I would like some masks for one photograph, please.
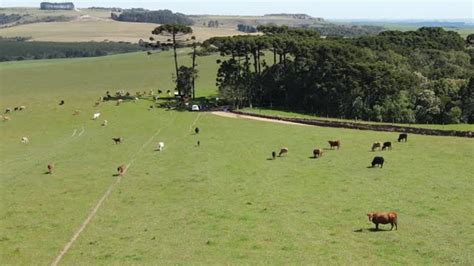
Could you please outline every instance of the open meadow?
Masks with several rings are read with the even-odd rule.
[[[10,121],[0,121],[0,262],[10,265],[51,264],[69,242],[70,246],[60,264],[396,264],[474,264],[474,206],[472,196],[474,192],[474,139],[409,135],[407,143],[397,143],[398,133],[379,132],[293,125],[220,117],[210,113],[179,111],[156,108],[147,111],[152,102],[149,98],[116,106],[114,102],[104,102],[95,108],[94,102],[108,90],[124,89],[133,92],[172,88],[173,61],[171,51],[151,55],[141,52],[95,58],[44,60],[0,63],[0,109],[24,105],[26,110],[10,113]],[[215,96],[216,56],[198,57],[197,97]],[[371,211],[397,211],[399,224],[398,230],[390,231],[390,225],[381,225],[382,230],[376,231],[365,215]],[[373,141],[392,141],[393,149],[389,151],[369,151]],[[384,168],[368,168],[375,155],[385,156]],[[290,153],[272,161],[270,154],[286,146]],[[189,50],[180,50],[180,64],[190,65]],[[330,150],[327,140],[341,139],[341,150]],[[324,155],[317,159],[311,158],[313,148],[324,148]],[[120,164],[128,165],[124,177],[114,176]],[[53,175],[45,174],[49,162],[55,166]],[[74,241],[70,241],[89,217],[89,221]],[[163,151],[155,151],[158,142],[166,143]],[[122,144],[114,144],[112,137],[123,137]],[[28,145],[19,142],[24,135],[30,139]],[[91,119],[94,112],[102,113],[98,120]],[[193,133],[195,126],[200,128],[200,134]],[[104,119],[108,120],[108,126],[100,126]]]

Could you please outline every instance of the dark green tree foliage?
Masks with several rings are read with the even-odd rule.
[[[0,25],[7,24],[20,20],[23,16],[18,14],[10,14],[0,13]]]
[[[193,82],[197,77],[197,71],[192,67],[180,66],[178,70],[178,77],[175,81],[177,85],[178,90],[180,91],[182,95],[190,96],[192,92],[193,88]]]
[[[132,52],[144,50],[145,49],[135,44],[110,42],[76,42],[72,43],[54,42],[28,42],[19,37],[17,38],[6,39],[0,38],[0,61],[28,60],[33,59],[69,58],[76,57],[91,57],[108,55],[112,54]]]
[[[134,22],[142,22],[162,24],[173,24],[192,25],[194,21],[185,15],[180,13],[174,13],[169,10],[163,10],[151,11],[143,9],[133,9],[131,10],[125,10],[118,15],[114,13],[111,14],[111,18],[115,20],[121,21]]]
[[[192,28],[182,24],[166,24],[158,27],[153,30],[152,34],[156,35],[160,35],[172,37],[168,43],[163,43],[157,42],[157,46],[164,46],[166,47],[170,45],[173,47],[174,55],[175,68],[176,80],[178,80],[179,72],[178,66],[177,53],[176,48],[177,50],[178,43],[184,41],[179,38],[192,33]],[[177,87],[179,94],[182,95],[179,87]]]
[[[243,24],[238,24],[237,26],[237,30],[242,32],[249,33],[253,33],[257,32],[257,28],[255,26]]]
[[[259,26],[258,30],[266,35],[260,36],[215,37],[205,42],[205,46],[215,45],[224,57],[218,72],[217,82],[221,95],[231,101],[235,107],[254,106],[283,108],[288,110],[315,113],[323,116],[353,118],[380,121],[412,123],[416,122],[445,123],[473,122],[473,90],[471,57],[466,53],[464,40],[456,33],[437,28],[422,28],[416,31],[406,32],[391,31],[382,33],[378,36],[349,39],[335,38],[320,39],[318,32],[311,29],[297,29],[273,26]]]

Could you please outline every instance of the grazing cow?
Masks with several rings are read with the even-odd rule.
[[[382,150],[388,149],[389,150],[393,149],[392,148],[392,146],[391,142],[384,142],[383,145]]]
[[[47,165],[47,169],[48,169],[47,173],[50,174],[52,174],[53,173],[54,165],[51,163]]]
[[[94,113],[93,116],[93,118],[91,119],[95,120],[100,117],[100,113]]]
[[[123,176],[124,172],[125,174],[126,166],[124,164],[120,165],[117,169],[118,173],[119,176]]]
[[[65,100],[61,100],[59,104],[61,106],[62,104],[63,106],[65,102],[63,101]]]
[[[372,151],[376,151],[374,150],[379,149],[382,147],[382,143],[380,142],[374,142],[372,146]]]
[[[26,137],[22,137],[21,142],[22,143],[28,144],[29,143],[29,139]]]
[[[18,111],[19,109],[19,107],[14,107],[14,111]]]
[[[120,137],[116,138],[112,138],[115,143],[116,144],[120,144],[121,143],[123,139]]]
[[[314,158],[318,158],[322,156],[323,154],[323,149],[315,149],[314,148],[313,153]]]
[[[11,112],[11,108],[6,108],[4,114],[10,113]]]
[[[23,105],[19,107],[19,111],[21,111],[26,109],[26,106],[23,106]]]
[[[406,133],[402,133],[400,134],[399,135],[398,142],[401,142],[403,139],[406,143],[407,141],[407,135]]]
[[[75,110],[73,114],[74,115],[79,115],[80,114],[80,110]]]
[[[3,121],[10,121],[11,120],[9,116],[5,115],[4,117],[3,115]]]
[[[380,156],[376,156],[375,158],[374,156],[372,163],[371,162],[372,167],[376,167],[374,166],[379,165],[381,169],[383,166],[384,162],[384,158]]]
[[[101,125],[103,126],[107,126],[108,125],[108,121],[106,120],[105,119]]]
[[[335,147],[337,147],[338,151],[340,148],[341,144],[340,140],[337,140],[333,141],[328,141],[329,145],[330,143],[330,148],[333,149]]]
[[[195,129],[195,134],[199,134],[200,130],[197,126]]]
[[[197,144],[198,148],[200,145],[200,141],[198,139]]]
[[[376,230],[379,230],[378,225],[381,224],[386,224],[390,223],[391,225],[391,229],[389,230],[393,230],[394,225],[396,230],[397,230],[397,216],[396,212],[371,212],[367,214],[369,221],[374,223],[376,227]]]
[[[158,90],[158,94],[161,94],[163,92],[160,90]]]
[[[164,148],[164,142],[159,142],[157,147],[157,151],[162,151]]]
[[[276,152],[274,151],[272,151],[272,157],[274,161],[276,157]]]
[[[281,157],[283,155],[287,155],[288,153],[288,148],[284,147],[282,148],[281,148],[278,156]]]

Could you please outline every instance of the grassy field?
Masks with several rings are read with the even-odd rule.
[[[407,126],[421,128],[439,129],[446,130],[472,131],[474,131],[474,124],[449,124],[445,125],[437,124],[409,124],[389,123],[369,122],[369,121],[342,119],[322,117],[308,114],[304,114],[300,113],[283,111],[279,110],[272,109],[258,108],[245,108],[239,111],[264,115],[268,115],[280,117],[298,118],[309,119],[314,119],[332,121],[350,122],[354,123],[375,124],[383,124],[390,125]]]
[[[27,110],[10,114],[11,121],[0,123],[0,260],[4,265],[50,264],[82,224],[104,193],[111,187],[111,193],[63,258],[62,264],[385,264],[474,264],[474,206],[472,202],[474,165],[468,161],[474,156],[474,141],[470,139],[411,135],[407,143],[394,143],[393,151],[371,152],[370,147],[373,141],[395,141],[398,134],[392,133],[287,125],[219,117],[209,114],[146,109],[151,102],[144,100],[119,106],[109,102],[93,108],[94,101],[107,90],[122,88],[133,91],[171,87],[172,53],[153,54],[135,53],[97,58],[35,61],[0,63],[0,107],[26,105]],[[399,216],[399,230],[373,232],[365,213],[376,210],[395,210]],[[199,58],[198,95],[206,96],[215,94],[214,80],[216,68],[205,66],[216,57]],[[342,148],[338,151],[327,150],[321,159],[309,158],[314,147],[328,148],[328,139],[342,139]],[[383,169],[367,168],[374,155],[383,155],[387,161]],[[284,146],[290,150],[287,157],[269,160],[270,152]],[[125,175],[117,184],[116,169],[119,164],[131,164]],[[100,127],[101,121],[90,120],[96,110],[110,123],[107,127]],[[55,174],[46,176],[46,164],[55,163]],[[153,151],[159,141],[165,141],[165,151]],[[111,137],[124,137],[123,144],[114,145]],[[22,135],[30,138],[29,145],[19,143]],[[198,136],[192,133],[195,125],[202,129]],[[79,116],[71,115],[76,108],[82,110]],[[58,107],[60,98],[67,103]],[[196,148],[197,139],[202,145]]]

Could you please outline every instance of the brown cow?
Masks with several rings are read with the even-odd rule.
[[[372,151],[376,151],[374,150],[379,149],[382,147],[382,143],[380,142],[374,142],[372,146]]]
[[[288,153],[288,148],[285,147],[281,148],[281,149],[278,156],[281,157],[283,155],[289,154]]]
[[[314,148],[313,153],[314,158],[318,158],[322,156],[323,154],[323,149],[315,149]]]
[[[54,165],[51,163],[47,165],[47,169],[48,169],[47,173],[50,174],[52,174],[53,173]]]
[[[124,172],[125,174],[126,166],[122,164],[123,165],[121,165],[117,168],[118,174],[119,176],[123,176]]]
[[[333,149],[333,147],[337,147],[338,151],[339,150],[341,145],[340,140],[331,141],[331,140],[327,142],[330,144],[330,148]]]
[[[395,225],[396,231],[397,229],[397,214],[394,212],[371,212],[366,215],[369,217],[369,221],[373,222],[376,226],[376,230],[379,230],[378,225],[381,224],[386,224],[390,223],[391,225],[391,231]]]

